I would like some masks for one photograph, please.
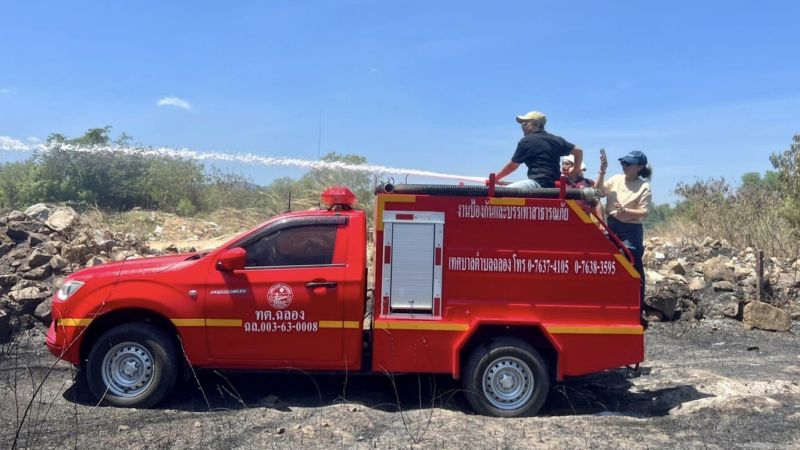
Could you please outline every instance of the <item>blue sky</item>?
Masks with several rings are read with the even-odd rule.
[[[145,144],[315,159],[318,153],[319,121],[322,116],[321,151],[366,155],[370,163],[476,176],[499,170],[509,159],[521,134],[513,116],[535,109],[548,114],[548,129],[586,149],[590,176],[596,174],[599,147],[605,147],[612,159],[634,149],[646,151],[654,168],[653,189],[656,202],[673,201],[675,183],[722,176],[735,181],[745,172],[769,170],[769,154],[786,149],[800,128],[800,36],[797,32],[800,1],[606,2],[535,1],[523,2],[379,2],[335,1],[193,2],[0,2],[0,135],[23,140],[59,132],[75,137],[89,128],[110,125]],[[233,167],[263,184],[281,175],[301,175],[300,169]],[[21,159],[19,154],[0,153],[0,162]],[[510,179],[524,178],[521,168]]]

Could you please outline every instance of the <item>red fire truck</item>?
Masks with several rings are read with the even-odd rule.
[[[330,208],[282,214],[208,252],[129,260],[89,268],[70,275],[55,296],[47,345],[53,354],[81,368],[94,395],[109,405],[149,407],[164,399],[189,365],[199,368],[233,369],[404,372],[449,374],[462,381],[469,403],[482,414],[508,417],[536,413],[544,402],[553,380],[643,362],[644,345],[639,306],[639,277],[624,246],[585,205],[595,191],[560,188],[522,192],[491,183],[487,186],[386,185],[377,189],[374,223],[374,294],[368,296],[367,223],[364,212],[353,208],[355,196],[345,188],[330,188],[321,198]]]

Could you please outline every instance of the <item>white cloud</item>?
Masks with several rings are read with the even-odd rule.
[[[24,151],[30,147],[21,141],[17,139],[6,136],[0,136],[0,150],[11,150]]]
[[[0,94],[7,94],[11,93],[11,89],[7,88],[0,88]]]
[[[28,143],[29,142],[36,143],[42,142],[40,141],[42,140],[34,136],[31,136],[27,138]]]
[[[162,98],[157,102],[156,106],[173,106],[181,108],[187,110],[192,110],[191,104],[187,101],[177,97],[171,96]]]
[[[370,69],[370,73],[376,73],[378,72],[378,68],[374,67],[373,67],[371,68]]]

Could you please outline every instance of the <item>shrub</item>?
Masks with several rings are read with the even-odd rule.
[[[226,208],[244,209],[254,208],[270,215],[292,209],[304,209],[318,205],[320,192],[332,185],[346,185],[353,190],[371,220],[373,199],[369,175],[341,170],[315,169],[297,180],[281,178],[266,186],[257,185],[243,175],[225,172],[212,168],[208,170],[197,161],[177,158],[143,156],[120,150],[106,149],[96,152],[79,152],[68,150],[66,145],[91,146],[126,145],[132,140],[124,133],[113,142],[110,136],[110,127],[90,129],[80,138],[70,139],[61,134],[52,134],[47,141],[54,147],[47,152],[35,153],[28,161],[0,164],[0,207],[22,209],[36,202],[60,202],[79,201],[112,211],[124,211],[136,207],[173,212],[186,216]],[[367,160],[361,156],[331,154],[324,156],[323,161],[341,161],[353,164],[364,164]]]
[[[194,215],[197,211],[197,208],[189,199],[183,198],[179,200],[177,207],[177,211],[178,215],[186,217]]]
[[[675,192],[684,199],[676,208],[676,213],[673,222],[683,224],[685,234],[689,237],[701,238],[708,236],[720,239],[725,239],[738,248],[751,247],[761,249],[774,256],[796,256],[798,251],[798,240],[789,238],[791,226],[784,216],[780,207],[783,200],[782,193],[769,187],[768,183],[743,181],[737,188],[720,178],[697,182],[693,184],[679,184]]]

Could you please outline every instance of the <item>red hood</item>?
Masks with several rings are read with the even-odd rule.
[[[84,269],[73,274],[69,278],[85,280],[92,278],[98,278],[128,276],[147,275],[158,273],[166,270],[181,262],[185,261],[197,253],[187,253],[185,254],[168,255],[159,257],[130,259],[123,261],[104,264]]]

